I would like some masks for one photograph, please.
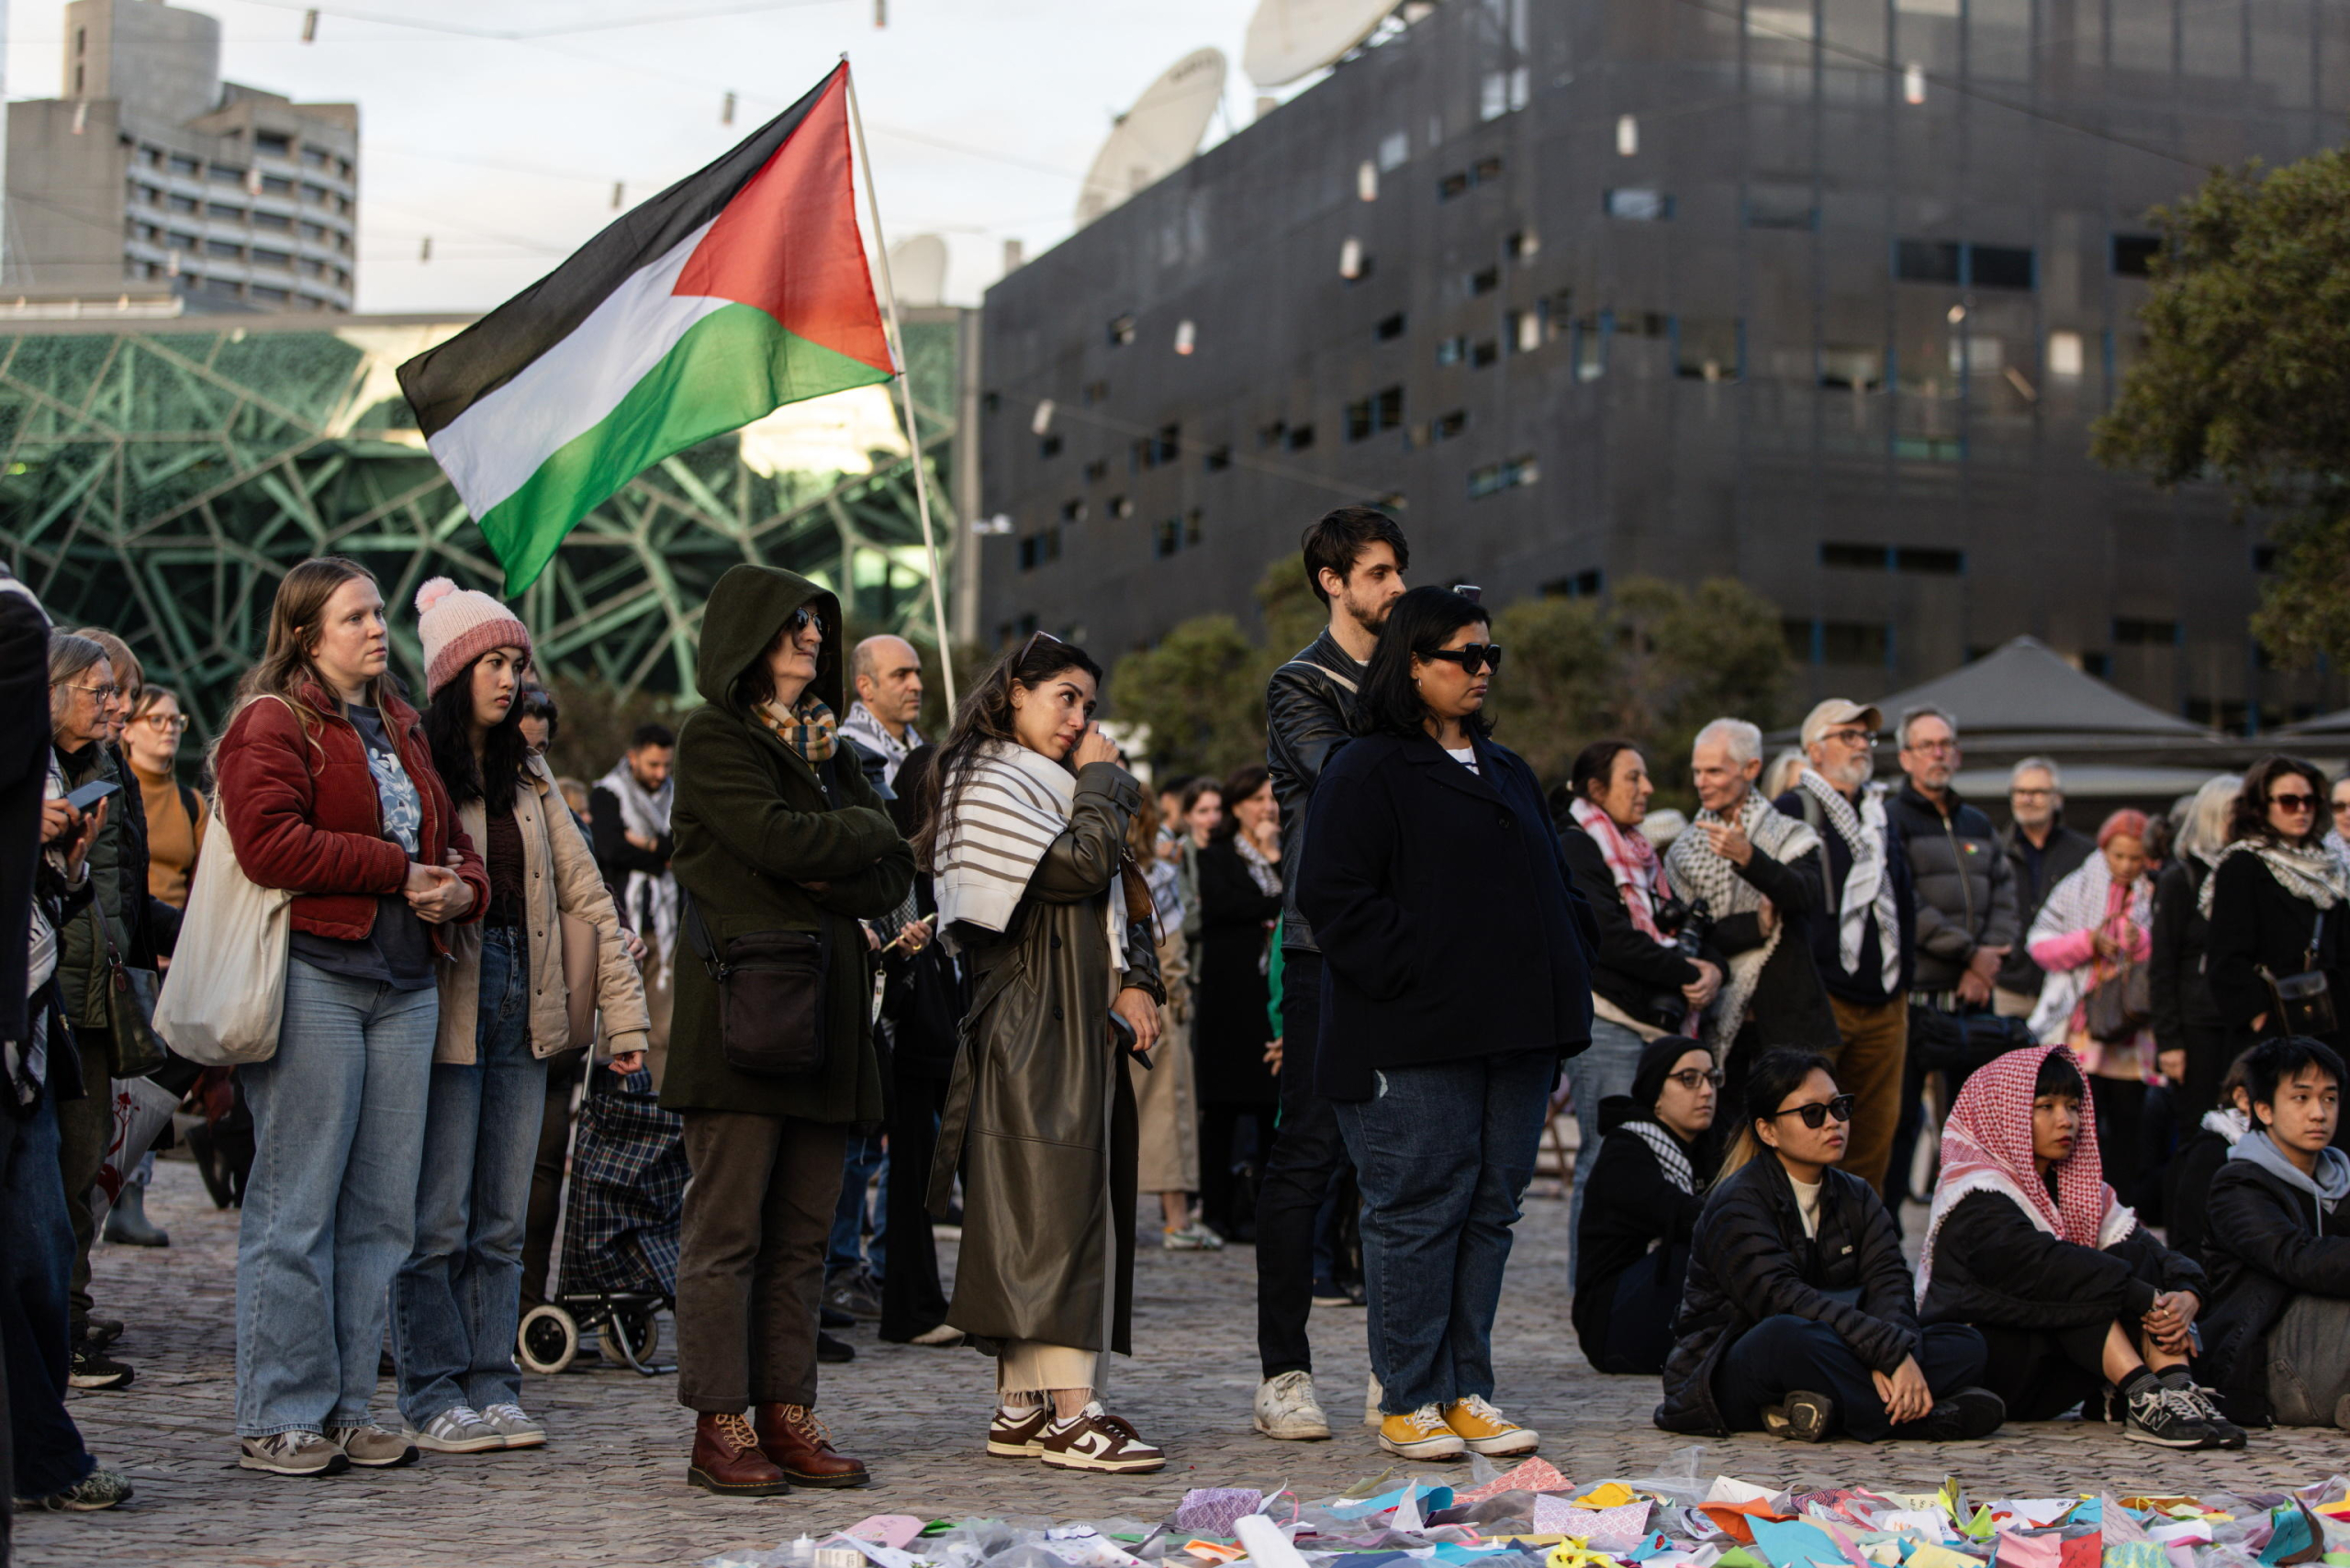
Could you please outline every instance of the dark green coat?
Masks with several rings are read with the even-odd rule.
[[[722,575],[705,609],[696,682],[706,704],[688,716],[677,737],[672,868],[681,890],[695,901],[718,948],[752,931],[826,931],[832,949],[827,989],[829,1053],[823,1071],[793,1077],[752,1077],[728,1067],[720,1047],[717,989],[682,934],[678,940],[674,1016],[661,1104],[670,1111],[722,1110],[842,1123],[880,1120],[884,1104],[870,1025],[873,962],[859,920],[887,916],[905,900],[913,876],[912,854],[857,767],[837,756],[820,772],[767,728],[733,690],[737,677],[757,661],[795,609],[810,603],[822,615],[827,637],[811,690],[840,714],[845,712],[838,603],[832,594],[790,572],[743,564]],[[808,890],[810,881],[829,884],[822,895]]]

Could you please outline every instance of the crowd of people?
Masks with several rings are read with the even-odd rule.
[[[158,1128],[109,1107],[178,1104],[216,1202],[239,1204],[235,1443],[241,1468],[298,1477],[560,1442],[524,1406],[517,1327],[558,1292],[555,1213],[598,1094],[633,1096],[691,1180],[635,1194],[668,1243],[679,1401],[696,1416],[687,1479],[727,1496],[869,1480],[817,1415],[820,1364],[855,1356],[831,1331],[865,1319],[896,1343],[978,1349],[992,1361],[984,1452],[1072,1471],[1150,1472],[1168,1456],[1108,1400],[1103,1356],[1129,1353],[1140,1200],[1169,1253],[1254,1243],[1259,1372],[1252,1424],[1277,1441],[1332,1436],[1314,1375],[1311,1313],[1362,1306],[1377,1443],[1411,1461],[1531,1453],[1541,1435],[1507,1416],[1491,1340],[1517,1219],[1549,1127],[1572,1111],[1572,1327],[1598,1372],[1658,1380],[1667,1430],[1950,1440],[2079,1408],[2138,1442],[2239,1448],[2252,1427],[2350,1423],[2350,1167],[2338,1137],[2350,799],[2308,762],[2274,756],[2157,815],[2118,810],[2088,834],[2065,824],[2059,766],[2031,757],[2011,770],[2007,828],[1958,796],[1959,719],[1931,706],[1896,715],[1897,788],[1874,778],[1885,714],[1844,699],[1815,706],[1766,784],[1762,728],[1728,715],[1697,732],[1686,763],[1698,810],[1667,824],[1639,745],[1600,740],[1551,788],[1494,734],[1487,701],[1505,658],[1475,590],[1407,586],[1409,545],[1391,517],[1346,507],[1304,531],[1302,560],[1327,627],[1270,678],[1264,764],[1152,782],[1095,721],[1106,678],[1084,648],[1041,632],[1001,654],[934,740],[920,732],[921,657],[894,635],[844,645],[838,599],[789,571],[736,566],[710,596],[684,722],[643,726],[593,785],[555,776],[545,755],[561,722],[523,622],[498,599],[436,578],[413,601],[420,685],[391,670],[390,607],[364,567],[321,557],[287,573],[227,726],[194,767],[179,706],[112,633],[53,629],[22,583],[0,575],[1,693],[49,743],[0,782],[5,950],[0,1014],[11,1114],[0,1116],[0,1335],[17,1506],[111,1507],[131,1488],[83,1448],[65,1394],[131,1386],[130,1330],[91,1298],[91,1244],[169,1245],[139,1197]],[[933,1245],[934,1223],[961,1226],[950,1291]],[[1927,1205],[1915,1269],[1901,1239],[1908,1203]],[[375,1404],[387,1333],[396,1411]]]

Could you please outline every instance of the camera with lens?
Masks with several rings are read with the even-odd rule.
[[[1676,947],[1686,958],[1696,959],[1716,922],[1704,897],[1685,902],[1677,897],[1668,897],[1655,905],[1655,921],[1660,930],[1673,936]],[[1646,1022],[1669,1033],[1682,1033],[1690,1011],[1687,1000],[1677,991],[1654,994],[1644,1011]]]

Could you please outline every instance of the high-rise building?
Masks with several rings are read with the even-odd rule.
[[[63,97],[8,105],[5,270],[0,272],[0,310],[21,296],[31,301],[143,296],[192,311],[348,311],[353,307],[359,144],[357,105],[295,103],[287,97],[220,79],[220,24],[208,15],[149,0],[73,0],[64,7]]]
[[[981,546],[980,635],[1076,631],[1112,656],[1208,610],[1253,617],[1250,587],[1320,511],[1354,500],[1392,503],[1412,536],[1416,579],[1478,581],[1495,604],[1535,593],[1603,595],[1632,575],[1737,577],[1777,603],[1808,692],[1866,695],[1922,680],[2027,632],[2143,699],[2207,723],[2261,728],[2344,699],[2341,676],[2274,670],[2246,629],[2269,555],[2210,488],[2169,495],[2088,459],[2089,431],[2138,353],[2155,207],[2194,189],[2212,165],[2288,161],[2343,142],[2350,88],[2350,6],[2316,0],[1450,0],[1407,7],[1321,82],[1013,273],[988,292],[984,319],[983,513],[1011,520]]]

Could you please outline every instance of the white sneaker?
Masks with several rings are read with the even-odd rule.
[[[1172,1251],[1221,1249],[1226,1244],[1222,1237],[1205,1226],[1195,1221],[1185,1226],[1162,1230],[1162,1249]]]
[[[502,1449],[508,1445],[504,1435],[487,1424],[479,1413],[463,1405],[450,1407],[432,1418],[423,1428],[411,1431],[410,1439],[420,1449],[446,1453],[476,1453]]]
[[[480,1422],[499,1434],[507,1449],[520,1449],[543,1446],[547,1435],[543,1425],[528,1417],[517,1404],[501,1402],[486,1406],[479,1414]]]
[[[1363,1426],[1376,1429],[1381,1426],[1383,1418],[1380,1408],[1383,1396],[1383,1388],[1378,1376],[1374,1372],[1368,1377],[1363,1413]]]
[[[1262,1382],[1255,1396],[1253,1424],[1258,1432],[1279,1440],[1325,1440],[1332,1436],[1328,1421],[1315,1397],[1311,1372],[1293,1370]]]

